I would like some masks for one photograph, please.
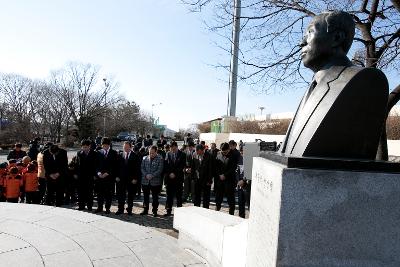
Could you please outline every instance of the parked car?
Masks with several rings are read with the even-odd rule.
[[[120,141],[126,141],[127,138],[129,134],[128,132],[120,132],[117,136],[117,140]]]
[[[136,135],[131,133],[125,132],[120,132],[117,136],[116,140],[117,139],[119,141],[128,141],[132,142],[136,141]]]

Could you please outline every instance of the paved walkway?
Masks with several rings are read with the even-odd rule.
[[[126,210],[123,215],[114,215],[117,210],[117,201],[114,199],[112,203],[111,210],[111,214],[107,215],[100,213],[100,215],[140,225],[154,229],[173,237],[178,238],[178,233],[173,227],[173,216],[167,217],[162,217],[166,212],[165,208],[165,204],[166,200],[165,191],[163,191],[159,201],[160,203],[158,211],[158,217],[153,217],[151,213],[152,208],[150,196],[150,202],[149,215],[145,216],[138,215],[143,211],[142,205],[143,197],[139,199],[134,200],[133,215],[130,216],[126,214]],[[228,213],[228,206],[225,200],[222,206],[221,211],[222,212]],[[215,210],[215,204],[213,196],[210,205],[210,209]],[[65,208],[76,209],[78,208],[76,204],[72,205],[64,206]],[[190,202],[182,204],[184,207],[188,206],[192,206],[194,205]],[[235,211],[235,216],[238,216],[238,205]],[[246,210],[246,219],[249,215],[249,210]],[[94,210],[97,206],[96,200],[94,203]]]
[[[83,266],[155,266],[166,267],[179,266],[202,267],[206,266],[200,259],[179,247],[176,239],[153,229],[124,221],[77,210],[36,205],[4,203],[0,203],[0,266],[17,266],[22,267],[27,266],[31,267],[38,266],[72,266],[76,267]]]

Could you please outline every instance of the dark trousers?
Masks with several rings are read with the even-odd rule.
[[[119,181],[121,182],[117,182],[116,191],[117,189],[118,209],[119,211],[123,211],[124,209],[126,198],[126,194],[128,191],[128,196],[127,203],[128,205],[127,210],[128,212],[132,212],[133,206],[133,202],[138,190],[138,185],[136,184],[132,184],[132,182],[128,181]]]
[[[40,203],[44,203],[45,201],[45,197],[47,185],[46,186],[47,182],[46,178],[39,178],[39,199]]]
[[[112,199],[115,188],[114,178],[110,177],[105,177],[107,178],[98,178],[96,182],[97,189],[97,193],[98,209],[101,210],[103,209],[103,204],[105,204],[105,209],[108,210],[110,209],[112,201]]]
[[[6,200],[4,193],[5,193],[5,188],[0,187],[0,202],[5,202]]]
[[[18,203],[19,198],[7,198],[7,202],[16,203]]]
[[[167,199],[166,204],[166,209],[169,214],[172,212],[173,202],[174,202],[174,198],[176,198],[176,203],[177,207],[182,207],[183,184],[181,179],[177,179],[179,180],[173,181],[170,180],[166,186]]]
[[[192,185],[191,174],[185,174],[184,177],[183,194],[183,198],[186,202],[187,201],[192,192]]]
[[[155,213],[157,212],[159,204],[159,195],[161,191],[161,184],[160,186],[142,185],[142,187],[144,198],[143,207],[145,212],[148,212],[149,208],[149,200],[150,192],[151,190],[152,198],[152,212]]]
[[[20,203],[24,203],[25,201],[25,193],[24,188],[21,188],[20,197]]]
[[[204,181],[196,180],[194,186],[194,205],[200,207],[201,201],[203,198],[203,208],[209,208],[210,198],[211,186],[208,186]]]
[[[65,203],[68,204],[76,202],[76,195],[78,187],[78,183],[76,179],[72,176],[67,178],[69,179],[68,180],[66,186],[65,184],[66,189],[65,196]]]
[[[142,179],[138,179],[138,182],[136,186],[137,190],[137,198],[141,198],[140,197],[142,193],[141,180]]]
[[[25,193],[26,197],[26,203],[29,204],[39,204],[40,202],[40,193],[39,191],[36,191],[32,192],[27,192]]]
[[[221,209],[221,205],[223,201],[224,195],[227,199],[227,200],[229,207],[229,214],[234,215],[235,207],[235,186],[233,183],[224,181],[219,181],[217,185],[216,192],[216,199],[215,197],[216,203],[216,209],[219,210]]]
[[[238,197],[239,215],[240,217],[245,218],[245,209],[246,203],[250,209],[250,197],[251,185],[251,181],[247,181],[247,183],[243,188],[239,188],[238,191]]]
[[[88,209],[91,209],[93,205],[93,198],[94,184],[91,177],[84,177],[78,179],[78,204],[80,209],[85,208],[86,205]]]
[[[60,176],[59,178],[55,179],[49,178],[47,180],[47,190],[46,203],[47,205],[51,205],[62,206],[64,201],[64,188],[63,181]]]

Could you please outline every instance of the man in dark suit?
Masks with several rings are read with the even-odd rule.
[[[153,139],[149,136],[151,135],[147,135],[145,140],[143,141],[144,143],[144,147],[149,148],[152,146],[153,146]]]
[[[183,171],[186,165],[186,155],[181,151],[178,148],[177,142],[173,141],[170,146],[170,151],[166,154],[165,163],[165,182],[167,190],[167,194],[166,209],[167,211],[166,216],[170,216],[172,212],[173,201],[176,196],[177,207],[182,207],[183,180],[184,173]]]
[[[192,165],[191,167],[192,171],[194,187],[194,206],[200,206],[201,200],[203,198],[203,207],[208,209],[209,207],[211,186],[212,184],[212,159],[210,154],[205,151],[205,147],[201,144],[196,146],[196,152],[193,154]]]
[[[126,141],[123,146],[123,152],[120,154],[119,175],[116,179],[117,185],[118,210],[115,215],[119,215],[124,213],[124,209],[126,197],[126,192],[128,192],[128,204],[127,211],[128,215],[132,215],[133,201],[138,190],[139,181],[141,178],[141,162],[139,158],[132,150],[132,146],[130,142]]]
[[[91,149],[91,140],[83,140],[81,143],[81,150],[77,152],[76,161],[76,173],[78,176],[78,196],[79,210],[84,210],[86,205],[89,211],[93,210],[92,209],[93,203],[94,178],[96,177],[96,165],[98,157],[97,152]]]
[[[14,149],[8,153],[7,160],[13,159],[17,160],[21,159],[27,155],[27,153],[26,152],[22,150],[22,144],[20,143],[16,143]]]
[[[315,16],[309,26],[306,34],[301,45],[302,49],[301,56],[305,67],[309,68],[315,73],[311,85],[305,94],[289,127],[281,151],[287,155],[298,156],[342,158],[375,159],[380,136],[384,125],[385,115],[388,96],[388,83],[386,77],[380,70],[373,68],[363,68],[354,66],[346,56],[353,41],[355,30],[354,20],[350,14],[340,11],[332,11]]]
[[[117,152],[111,148],[111,140],[105,136],[102,140],[102,148],[99,153],[99,159],[97,167],[97,178],[96,182],[98,202],[98,206],[95,212],[97,213],[103,211],[103,204],[105,204],[106,214],[109,214],[115,185],[115,179],[119,174],[119,156]]]
[[[43,163],[45,171],[47,182],[47,191],[46,204],[51,205],[62,206],[64,199],[64,184],[66,177],[68,173],[68,161],[67,154],[66,150],[60,148],[56,145],[52,145],[45,153],[43,159]]]
[[[216,210],[220,210],[222,205],[223,197],[226,196],[228,201],[229,209],[229,214],[234,215],[235,205],[235,189],[237,184],[236,182],[236,178],[237,162],[232,154],[228,143],[223,143],[221,146],[221,151],[217,154],[215,170],[215,174],[214,176],[217,181],[214,183],[219,185],[216,189]]]
[[[195,146],[193,142],[192,142],[188,144],[185,152],[186,156],[186,166],[184,170],[183,200],[183,202],[185,202],[189,201],[189,196],[193,202],[193,199],[194,189],[192,181],[192,172],[191,168],[192,160],[193,153],[195,152]]]
[[[164,135],[161,135],[159,140],[157,140],[157,144],[158,148],[160,146],[164,147],[167,143],[167,141],[164,136]]]

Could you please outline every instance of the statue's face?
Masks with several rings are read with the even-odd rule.
[[[327,26],[323,16],[316,16],[312,21],[308,27],[302,43],[301,56],[304,66],[313,70],[318,71],[323,65],[327,63],[326,60],[330,58],[334,54],[334,50],[332,47],[332,38],[331,34],[327,32]]]

